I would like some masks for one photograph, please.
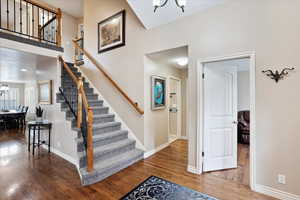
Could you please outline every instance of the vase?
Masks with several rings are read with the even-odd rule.
[[[41,123],[43,121],[42,117],[37,117],[36,120],[36,122]]]

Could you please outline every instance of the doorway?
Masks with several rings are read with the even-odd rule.
[[[175,141],[177,139],[181,136],[181,120],[182,110],[181,105],[182,107],[181,98],[181,80],[177,78],[173,77],[169,77],[169,87],[168,85],[169,91],[168,89],[169,97],[169,101],[168,105],[169,109],[169,136],[169,142]]]
[[[198,116],[199,139],[197,142],[199,146],[198,150],[199,168],[201,172],[204,172],[244,184],[249,185],[253,188],[255,181],[255,128],[255,56],[251,53],[203,60],[199,62],[198,75],[200,79],[198,83],[199,87],[198,100],[199,105]],[[248,86],[248,97],[247,95],[248,107],[243,108],[239,105],[241,100],[239,96],[240,90],[239,85],[240,73],[248,71],[248,79],[246,79]],[[237,142],[241,142],[241,137],[239,128],[240,118],[244,113],[248,113],[248,122],[249,132],[248,136],[244,134],[243,138],[249,142],[248,146]]]

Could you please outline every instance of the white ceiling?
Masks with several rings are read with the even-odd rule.
[[[147,54],[148,57],[154,61],[158,63],[163,65],[167,65],[181,69],[185,69],[189,66],[188,65],[184,66],[179,66],[177,63],[177,59],[186,58],[188,58],[188,47],[186,46],[182,46],[184,47],[173,48],[175,49],[170,49],[158,52]]]
[[[44,62],[48,59],[56,59],[39,55],[36,55],[15,50],[4,48],[0,48],[0,82],[5,82],[24,83],[36,80],[36,75],[37,73],[36,68],[38,63]],[[28,71],[21,71],[21,69],[25,69]]]
[[[40,0],[43,2],[52,6],[56,8],[58,8],[62,9],[62,11],[76,18],[82,18],[83,16],[83,0]]]
[[[177,7],[174,0],[170,0],[165,7],[158,9],[154,14],[154,9],[152,4],[152,0],[127,0],[127,1],[145,27],[148,29],[177,20],[179,18],[193,14],[197,12],[203,11],[211,7],[215,6],[224,2],[226,0],[187,0],[187,4],[184,13],[182,13],[181,9]]]

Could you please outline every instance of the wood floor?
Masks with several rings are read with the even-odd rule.
[[[75,167],[71,164],[59,157],[53,154],[48,155],[46,151],[42,150],[34,157],[28,153],[22,132],[11,131],[7,132],[0,131],[0,200],[46,200],[50,199],[59,200],[66,200],[70,199],[81,200],[89,199],[106,200],[111,200],[118,199],[130,191],[147,178],[152,175],[158,176],[165,179],[215,197],[219,199],[228,200],[271,200],[273,198],[251,192],[248,186],[223,179],[211,174],[197,175],[186,172],[187,164],[187,142],[183,140],[178,140],[163,150],[148,159],[141,161],[122,171],[96,184],[86,187],[82,187]]]
[[[250,163],[249,159],[250,150],[249,145],[242,144],[238,144],[238,168],[236,169],[221,170],[219,171],[209,172],[209,174],[228,180],[232,181],[249,186],[250,184]]]

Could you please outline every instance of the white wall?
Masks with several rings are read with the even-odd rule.
[[[203,12],[192,15],[163,26],[149,30],[145,30],[127,4],[125,0],[90,0],[84,2],[85,47],[107,70],[130,95],[134,99],[141,104],[146,98],[144,90],[144,76],[143,63],[145,54],[171,48],[187,45],[189,46],[189,79],[188,86],[189,98],[188,123],[189,145],[188,165],[195,167],[197,162],[196,149],[196,142],[199,137],[197,133],[197,63],[197,59],[228,55],[248,51],[256,51],[256,120],[257,135],[256,139],[257,149],[256,171],[258,184],[264,185],[287,192],[300,195],[300,171],[297,166],[300,162],[300,154],[298,150],[300,138],[300,125],[298,115],[300,96],[296,91],[300,89],[300,73],[294,72],[286,79],[277,84],[260,72],[267,67],[276,68],[288,66],[300,66],[299,54],[300,48],[298,44],[300,32],[300,15],[299,11],[300,1],[296,0],[267,0],[227,0],[226,3]],[[125,8],[127,10],[126,39],[126,46],[100,55],[97,52],[97,23]],[[103,79],[93,67],[87,65],[86,69],[90,71],[90,78],[108,99],[127,122],[140,139],[144,139],[144,119],[130,111],[130,107],[124,101],[105,81],[98,79]],[[287,175],[287,184],[283,185],[277,183],[277,177],[279,173]]]
[[[49,105],[40,105],[44,110],[44,118],[52,122],[53,123],[51,139],[51,147],[55,149],[55,152],[59,152],[64,154],[71,158],[73,162],[77,162],[77,148],[75,140],[77,136],[77,132],[71,130],[71,122],[67,121],[66,118],[65,112],[62,112],[60,108],[60,104],[56,103],[56,94],[59,90],[58,89],[60,85],[60,73],[61,69],[59,65],[57,65],[57,60],[53,58],[42,58],[38,60],[37,69],[39,72],[37,76],[37,81],[52,80],[53,82],[53,99],[52,97],[53,104]]]
[[[240,71],[242,72],[238,72],[237,76],[238,90],[238,111],[249,110],[250,110],[250,75],[249,71]]]

